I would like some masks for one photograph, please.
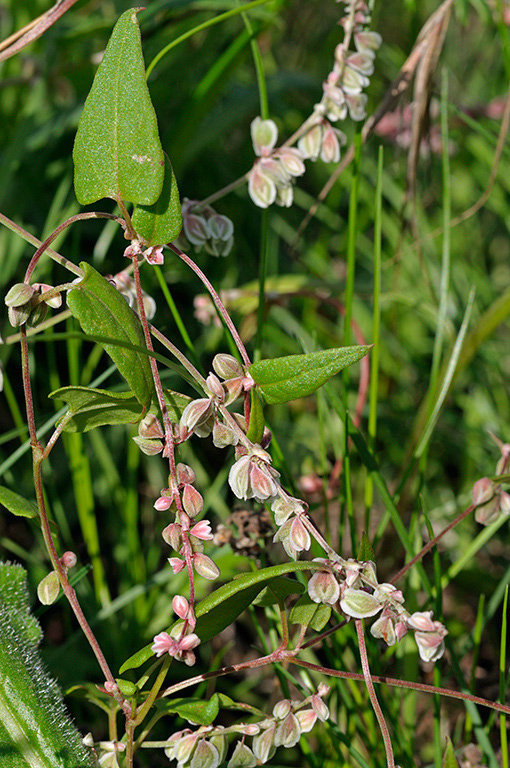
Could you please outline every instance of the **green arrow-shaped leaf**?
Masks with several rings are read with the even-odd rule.
[[[7,508],[12,514],[29,518],[37,517],[38,513],[38,509],[36,504],[6,487],[0,485],[0,504]]]
[[[249,366],[249,373],[258,385],[267,403],[271,404],[282,403],[310,395],[342,369],[360,360],[369,350],[370,346],[353,346],[349,347],[332,349],[300,355],[295,355],[259,361]]]
[[[120,293],[111,284],[86,262],[79,264],[84,272],[84,278],[69,291],[67,300],[70,311],[78,320],[85,334],[101,336],[137,347],[145,348],[145,342],[141,325],[139,320]],[[149,407],[153,390],[153,382],[148,355],[113,343],[101,342],[101,346],[109,355],[128,384],[134,395],[146,411]]]
[[[133,423],[139,420],[143,411],[140,403],[132,392],[113,393],[106,390],[75,386],[61,388],[50,393],[49,397],[58,400],[63,400],[68,406],[68,412],[58,423],[64,419],[65,423],[64,432],[86,432],[98,426]]]
[[[178,237],[182,227],[182,213],[176,179],[168,156],[165,153],[165,176],[162,191],[156,202],[149,206],[136,206],[132,216],[132,224],[138,235],[147,246],[153,246],[162,245]]]
[[[164,157],[158,134],[156,117],[147,88],[137,15],[140,8],[127,10],[120,18],[113,31],[84,107],[76,136],[73,153],[75,169],[74,181],[76,197],[82,205],[90,204],[104,197],[150,205],[156,202],[162,190],[164,175]]]

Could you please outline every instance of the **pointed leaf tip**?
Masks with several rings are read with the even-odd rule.
[[[137,13],[144,8],[134,8],[125,12],[119,19],[113,30],[102,61],[97,71],[78,126],[73,152],[75,170],[74,181],[76,197],[83,206],[105,197],[147,205],[155,203],[162,190],[164,175],[164,157],[158,133],[157,122],[146,81]]]
[[[263,396],[268,404],[283,403],[309,395],[325,383],[334,375],[344,368],[360,360],[369,350],[371,346],[365,345],[330,349],[306,354],[289,356],[260,361],[253,364],[249,367],[249,373],[258,385]]]

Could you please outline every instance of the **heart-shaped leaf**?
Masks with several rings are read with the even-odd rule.
[[[36,504],[4,486],[0,486],[0,504],[7,508],[12,514],[29,518],[37,517],[38,513],[38,509]]]
[[[182,227],[182,213],[176,179],[168,156],[165,153],[165,176],[162,191],[158,199],[153,205],[147,206],[138,205],[135,209],[132,216],[132,224],[137,234],[147,246],[155,246],[162,245],[178,237]]]
[[[321,351],[306,354],[289,356],[265,360],[254,363],[249,367],[249,373],[258,385],[265,400],[270,404],[283,403],[312,394],[316,390],[342,369],[360,360],[369,350],[370,346],[352,346]]]
[[[60,423],[63,419],[66,423],[63,432],[86,432],[98,426],[133,423],[139,420],[142,414],[142,406],[132,392],[113,393],[106,390],[77,386],[70,386],[61,388],[50,393],[49,397],[56,400],[63,400],[68,406],[68,413],[57,422]]]
[[[84,272],[84,278],[69,291],[67,300],[70,311],[78,320],[83,330],[86,334],[104,337],[126,344],[131,347],[146,348],[145,340],[139,319],[129,307],[126,301],[113,285],[85,261],[79,264]],[[146,411],[149,407],[153,391],[153,381],[148,354],[113,343],[101,342],[101,346],[109,355],[128,384],[134,395]]]
[[[78,127],[73,152],[75,170],[74,181],[76,197],[83,206],[106,197],[150,206],[157,201],[161,193],[164,177],[164,157],[158,133],[157,122],[147,85],[137,15],[139,7],[127,11],[120,17],[113,31],[84,107]]]

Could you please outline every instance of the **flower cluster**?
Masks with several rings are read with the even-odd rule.
[[[236,742],[233,752],[227,764],[227,768],[254,768],[258,765],[264,764],[274,756],[277,747],[281,746],[289,748],[297,744],[302,734],[310,731],[318,720],[325,722],[329,717],[329,709],[322,699],[330,691],[328,686],[320,684],[317,693],[301,701],[285,699],[279,702],[274,706],[271,717],[262,720],[257,723],[236,725],[225,728],[221,726],[203,726],[194,731],[188,728],[173,734],[170,738],[165,753],[169,759],[177,761],[177,768],[216,768],[225,761],[228,749],[227,735],[241,735],[241,740]],[[246,744],[246,739],[252,737],[251,747]]]
[[[299,140],[298,147],[305,158],[315,160],[319,157],[325,162],[338,162],[340,158],[340,147],[345,141],[345,134],[330,124],[345,120],[348,114],[353,121],[365,120],[367,98],[363,91],[369,84],[369,78],[373,72],[375,52],[382,42],[381,35],[366,29],[370,19],[367,3],[362,0],[344,0],[346,7],[345,14],[340,23],[344,29],[344,41],[336,47],[334,66],[323,84],[323,96],[320,103],[316,104],[312,115],[307,122],[310,126]],[[350,50],[350,40],[354,40],[355,50]]]
[[[506,516],[510,515],[510,494],[502,490],[501,484],[495,482],[487,476],[479,480],[474,484],[473,491],[473,501],[476,506],[475,517],[476,521],[483,525],[489,525],[494,522],[502,515]],[[496,467],[496,476],[503,475],[508,472],[510,461],[510,444],[502,442],[493,436],[501,451],[501,455]]]
[[[351,559],[338,561],[322,559],[315,560],[324,563],[325,568],[315,572],[308,583],[308,593],[313,602],[336,606],[347,616],[358,619],[369,618],[381,614],[371,627],[371,633],[374,637],[381,638],[390,646],[401,640],[407,633],[409,629],[415,630],[415,638],[421,659],[425,661],[434,662],[441,658],[444,652],[444,638],[448,634],[446,628],[439,622],[432,619],[432,611],[409,613],[402,605],[404,598],[402,592],[390,583],[378,583],[375,564],[370,561],[363,562]]]
[[[62,297],[52,286],[42,283],[35,283],[31,285],[26,283],[14,284],[5,297],[5,303],[8,308],[9,321],[14,328],[26,324],[34,327],[45,319],[48,307],[59,308],[62,303]]]
[[[275,202],[280,206],[291,207],[293,200],[293,179],[302,175],[305,171],[303,160],[304,156],[299,149],[288,147],[275,148],[278,136],[277,125],[271,120],[263,120],[258,116],[251,124],[251,133],[254,150],[257,158],[252,169],[249,174],[248,185],[250,196],[255,204],[262,208],[266,208]]]
[[[138,240],[134,238],[124,251],[124,256],[131,259],[135,257],[140,261],[143,257],[147,263],[151,265],[161,265],[164,263],[163,246],[152,246],[144,250],[143,244]]]
[[[207,253],[216,256],[227,256],[232,248],[234,240],[234,227],[232,221],[226,216],[216,213],[212,207],[208,205],[201,207],[199,201],[184,198],[182,204],[183,228],[185,237],[198,253],[203,247]]]

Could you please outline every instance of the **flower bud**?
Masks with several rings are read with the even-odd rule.
[[[255,155],[260,156],[265,153],[267,154],[273,149],[276,144],[278,136],[278,130],[276,125],[272,119],[263,120],[258,116],[252,121],[250,129]]]
[[[341,599],[340,604],[342,611],[347,615],[357,619],[367,618],[375,615],[381,610],[382,606],[374,596],[362,590],[346,588]]]
[[[374,622],[370,628],[370,631],[373,636],[377,638],[381,638],[386,642],[388,646],[393,646],[396,641],[396,636],[395,632],[394,621],[391,616],[382,616]]]
[[[212,580],[216,579],[220,575],[220,571],[217,565],[212,560],[212,559],[202,553],[196,552],[192,555],[193,565],[196,571],[202,576],[207,579]]]
[[[162,532],[162,536],[165,542],[171,546],[175,551],[179,552],[183,544],[182,539],[181,526],[176,523],[172,523],[165,528]]]
[[[36,292],[33,286],[25,283],[19,283],[11,287],[6,296],[4,302],[7,307],[20,307],[30,302]]]
[[[298,147],[303,157],[316,161],[321,150],[323,129],[322,125],[316,124],[301,137],[298,142]]]
[[[435,629],[435,624],[432,619],[433,613],[432,611],[428,611],[424,612],[416,612],[407,618],[407,625],[416,630],[424,632],[433,632]]]
[[[192,468],[187,465],[183,463],[178,463],[176,469],[178,484],[180,485],[193,484],[196,478],[195,474]],[[170,479],[169,482],[170,485]]]
[[[287,174],[295,177],[300,176],[305,173],[305,166],[303,161],[303,157],[299,149],[288,147],[280,148],[275,155],[279,160]]]
[[[71,568],[75,566],[77,562],[77,557],[75,553],[71,551],[67,551],[61,556],[60,561],[64,568]]]
[[[273,707],[272,714],[276,718],[282,720],[292,711],[291,700],[285,699],[280,701]]]
[[[209,398],[202,398],[193,401],[187,405],[182,414],[180,421],[181,427],[185,427],[190,432],[196,431],[196,428],[205,425],[214,411],[214,402]]]
[[[265,208],[269,207],[276,200],[276,186],[273,180],[264,174],[261,169],[258,162],[253,167],[249,175],[248,191],[252,200],[258,207]]]
[[[49,307],[56,309],[60,308],[62,305],[62,297],[60,292],[54,292],[54,294],[43,299],[43,302]],[[33,288],[37,289],[40,294],[44,294],[50,291],[54,291],[54,287],[48,284],[42,283],[34,283]]]
[[[175,575],[182,571],[185,567],[185,561],[177,557],[172,557],[167,559],[169,563],[172,568],[174,575]]]
[[[473,489],[473,501],[475,505],[483,505],[492,499],[495,494],[495,486],[492,480],[488,477],[484,477],[475,482]]]
[[[232,221],[227,217],[220,214],[215,214],[209,218],[207,222],[207,227],[211,238],[215,240],[228,241],[232,238],[234,231],[234,227]]]
[[[229,445],[236,445],[238,442],[238,437],[230,427],[217,420],[216,420],[214,424],[212,436],[214,445],[219,448],[223,448]]]
[[[200,249],[207,240],[209,235],[207,227],[207,223],[205,217],[195,214],[190,213],[183,217],[183,225],[184,233],[188,241],[198,249]]]
[[[210,373],[206,380],[206,385],[212,396],[216,397],[221,404],[225,398],[225,392],[222,385],[217,377],[214,373]]]
[[[244,384],[246,380],[243,376],[231,379],[224,381],[225,395],[225,405],[229,405],[235,401],[241,394],[244,388]]]
[[[190,531],[190,534],[202,540],[212,540],[213,536],[211,530],[211,523],[207,520],[201,520],[200,522],[196,523]]]
[[[173,497],[171,496],[161,495],[156,501],[153,506],[158,511],[164,511],[168,510],[171,506],[173,501]]]
[[[150,412],[140,422],[138,426],[138,435],[143,438],[155,438],[164,439],[164,432],[160,423],[156,416]]]
[[[251,490],[250,484],[251,456],[245,455],[240,458],[234,463],[229,472],[228,481],[233,492],[238,499],[245,500],[250,498],[249,494]]]
[[[172,607],[174,611],[180,618],[185,619],[188,613],[189,608],[189,604],[186,598],[180,595],[175,595],[172,601]]]
[[[308,584],[308,593],[310,597],[314,602],[335,605],[340,597],[340,587],[336,579],[334,574],[326,571],[316,571],[312,576]]]
[[[212,362],[212,366],[217,375],[223,379],[231,379],[244,376],[243,368],[236,358],[231,355],[224,353],[219,353],[214,358]]]
[[[324,722],[330,717],[329,709],[319,694],[312,694],[311,705],[313,710],[321,721]]]
[[[335,162],[333,163],[338,163],[340,159],[340,146],[338,138],[332,127],[328,124],[324,131],[321,148],[320,156],[322,161],[326,163]]]

